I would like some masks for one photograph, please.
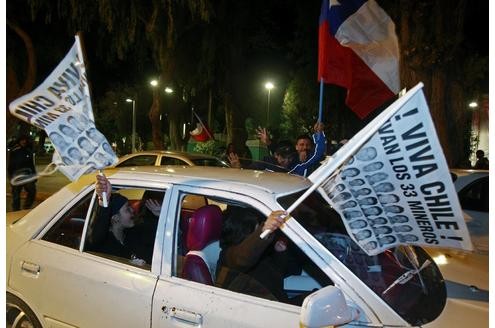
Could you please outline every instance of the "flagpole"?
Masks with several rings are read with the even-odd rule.
[[[198,120],[202,126],[202,127],[206,132],[211,139],[214,140],[213,136],[210,133],[200,118],[196,113],[193,108],[192,111],[194,115]]]
[[[320,80],[320,92],[319,105],[319,109],[318,122],[322,123],[322,119],[323,103],[323,97],[324,81],[323,76]]]

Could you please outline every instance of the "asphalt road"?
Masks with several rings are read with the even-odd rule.
[[[71,181],[58,171],[57,171],[51,175],[40,177],[36,183],[37,191],[36,198],[34,206],[35,206],[44,201],[44,200],[70,182]],[[12,211],[12,204],[11,187],[8,180],[6,186],[6,212]],[[37,172],[43,171],[47,164],[36,165]],[[23,206],[23,202],[26,194],[21,194],[21,207]]]

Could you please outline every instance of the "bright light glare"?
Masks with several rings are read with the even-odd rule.
[[[154,87],[158,85],[158,81],[156,80],[151,80],[150,83],[150,85]]]
[[[170,94],[174,92],[172,88],[168,87],[167,87],[163,90],[168,94]]]
[[[132,101],[133,103],[133,100],[129,98],[127,98],[126,101],[127,102],[131,103]]]
[[[471,108],[475,108],[479,106],[478,105],[477,102],[473,101],[474,102],[469,103],[469,107]]]
[[[442,254],[443,255],[434,256],[433,258],[434,262],[438,265],[444,265],[448,263],[447,257],[446,256]]]
[[[274,84],[272,82],[268,82],[265,84],[265,88],[269,90],[273,89],[274,88]]]

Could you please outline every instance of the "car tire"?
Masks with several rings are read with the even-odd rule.
[[[32,310],[19,298],[7,292],[6,305],[6,315],[7,327],[16,328],[43,328],[40,322]]]

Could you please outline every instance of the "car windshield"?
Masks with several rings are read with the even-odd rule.
[[[340,217],[317,192],[313,192],[290,214],[301,224],[327,249],[340,261],[345,265],[377,295],[381,298],[403,318],[412,325],[419,325],[427,323],[435,319],[443,310],[446,300],[446,290],[442,275],[429,255],[419,247],[395,247],[375,256],[370,256],[363,252],[360,248],[348,235]],[[279,203],[285,208],[287,208],[292,204],[303,194],[302,192],[278,198]],[[412,274],[412,278],[407,281],[398,279],[405,274],[420,269],[419,274]]]

